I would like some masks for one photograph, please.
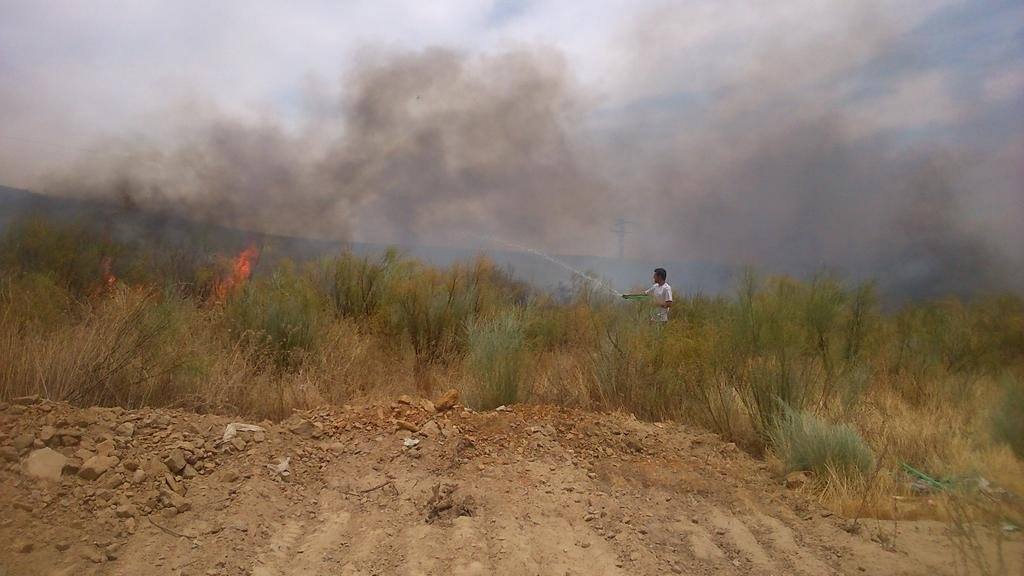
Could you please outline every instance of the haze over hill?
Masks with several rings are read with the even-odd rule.
[[[877,277],[895,294],[924,297],[1020,289],[1024,284],[1022,255],[1024,136],[1023,7],[1012,1],[861,2],[839,6],[727,1],[625,3],[611,0],[582,8],[555,2],[472,2],[411,9],[385,3],[369,8],[316,3],[284,12],[232,4],[215,9],[198,4],[109,10],[27,5],[13,9],[0,28],[1,72],[16,80],[0,85],[0,182],[67,196],[106,198],[144,210],[265,233],[357,242],[478,249],[478,236],[490,235],[558,254],[614,255],[613,221],[630,220],[626,256],[646,263],[704,261],[805,275],[826,267],[854,278]]]

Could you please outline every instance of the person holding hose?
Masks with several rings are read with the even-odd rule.
[[[671,287],[667,282],[667,273],[665,269],[659,267],[654,270],[652,286],[641,294],[624,294],[622,298],[629,299],[636,299],[644,297],[649,297],[655,309],[652,315],[652,321],[660,323],[664,323],[668,321],[668,312],[672,305],[673,296]]]

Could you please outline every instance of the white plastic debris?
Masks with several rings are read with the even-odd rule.
[[[264,428],[255,425],[238,422],[236,423],[231,423],[226,426],[222,439],[217,443],[222,444],[228,442],[234,438],[240,431],[253,432],[260,432],[264,431]]]
[[[290,462],[290,457],[280,458],[277,464],[267,464],[266,466],[277,475],[282,478],[286,478],[290,476],[290,470],[289,466]]]
[[[403,445],[407,448],[415,447],[420,443],[420,439],[411,437],[408,437],[404,439]]]

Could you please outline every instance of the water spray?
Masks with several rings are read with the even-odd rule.
[[[624,297],[622,293],[609,286],[599,279],[591,276],[560,260],[549,255],[539,250],[495,237],[482,235],[471,233],[467,233],[468,235],[485,241],[496,242],[520,251],[528,252],[565,269],[593,284],[601,287],[611,292],[619,297]]]

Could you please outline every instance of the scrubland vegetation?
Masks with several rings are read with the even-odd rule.
[[[0,248],[0,398],[37,394],[82,405],[159,406],[236,413],[252,418],[281,418],[294,408],[458,387],[472,408],[486,409],[517,402],[539,402],[596,410],[627,410],[644,419],[681,421],[717,432],[750,453],[766,456],[783,471],[813,470],[815,488],[831,506],[846,514],[893,514],[893,496],[912,496],[908,466],[950,486],[972,486],[983,480],[1024,494],[1024,301],[1015,296],[921,302],[883,313],[870,283],[853,287],[825,275],[805,281],[744,275],[733,294],[718,298],[686,293],[686,278],[673,278],[678,294],[670,323],[661,330],[649,323],[644,303],[622,301],[580,281],[571,302],[555,302],[483,259],[439,270],[391,253],[367,258],[345,253],[315,262],[274,261],[273,247],[266,248],[252,278],[222,289],[232,272],[234,253],[215,255],[162,246],[112,241],[89,228],[28,220],[8,230]]]

